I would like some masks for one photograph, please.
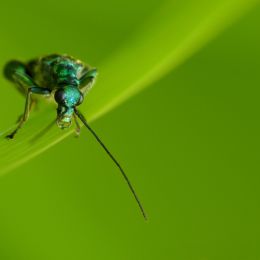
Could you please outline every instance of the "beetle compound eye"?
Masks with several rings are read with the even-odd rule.
[[[54,96],[55,100],[58,104],[64,104],[65,98],[65,92],[61,89],[56,91]]]

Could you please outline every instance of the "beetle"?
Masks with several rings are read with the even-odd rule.
[[[73,119],[76,124],[76,131],[79,135],[80,129],[80,125],[77,120],[78,117],[86,127],[93,135],[108,155],[113,161],[119,169],[132,193],[145,219],[147,218],[142,205],[133,187],[124,171],[119,163],[111,153],[88,123],[83,114],[76,108],[83,102],[86,95],[91,88],[97,76],[97,68],[92,68],[80,60],[68,55],[51,54],[49,55],[34,59],[26,63],[21,62],[17,60],[12,60],[7,63],[4,68],[4,74],[7,79],[14,83],[15,86],[26,98],[24,113],[20,117],[16,128],[11,133],[6,136],[7,139],[13,139],[18,132],[23,126],[28,119],[30,112],[38,100],[36,96],[43,96],[49,98],[54,98],[57,104],[57,114],[56,121],[58,128],[65,129],[70,127]]]

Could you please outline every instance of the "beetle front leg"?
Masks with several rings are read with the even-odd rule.
[[[34,107],[35,107],[37,103],[36,100],[35,100],[31,98],[30,103],[29,112],[31,112]],[[23,113],[20,115],[19,116],[17,119],[16,124],[20,122],[24,115],[24,113]]]
[[[12,139],[18,131],[28,119],[29,113],[32,107],[35,102],[34,100],[31,100],[31,94],[49,95],[52,92],[48,89],[39,87],[27,73],[26,68],[24,64],[18,61],[11,61],[5,66],[4,73],[6,77],[6,78],[13,82],[22,93],[26,95],[26,102],[24,112],[19,118],[18,125],[16,129],[10,134],[6,136],[7,138]]]
[[[97,75],[97,69],[92,69],[88,71],[80,78],[80,85],[79,87],[84,96],[87,94],[87,93],[91,88],[94,82]]]
[[[26,98],[25,108],[24,113],[19,122],[18,125],[14,131],[10,134],[6,136],[6,138],[11,139],[15,138],[14,137],[17,133],[19,129],[21,129],[24,124],[28,119],[30,110],[31,102],[31,94],[33,93],[42,95],[46,95],[51,93],[51,91],[49,89],[37,87],[30,87],[32,88],[28,88],[28,90]]]
[[[81,129],[80,125],[78,121],[75,112],[73,115],[76,126],[75,131],[75,135],[76,133],[75,137],[79,137]]]

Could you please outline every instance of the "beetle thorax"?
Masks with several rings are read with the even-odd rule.
[[[77,77],[77,70],[75,66],[71,63],[67,61],[64,61],[59,63],[54,66],[54,72],[57,83],[60,86],[70,85],[77,86],[79,85],[79,81]]]

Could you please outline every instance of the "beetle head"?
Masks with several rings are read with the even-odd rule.
[[[55,93],[54,98],[58,105],[57,112],[57,119],[56,121],[58,126],[63,129],[68,128],[71,124],[72,118],[74,111],[74,107],[80,105],[83,101],[83,95],[79,90],[77,87],[71,86],[67,86],[65,87],[59,88]]]

